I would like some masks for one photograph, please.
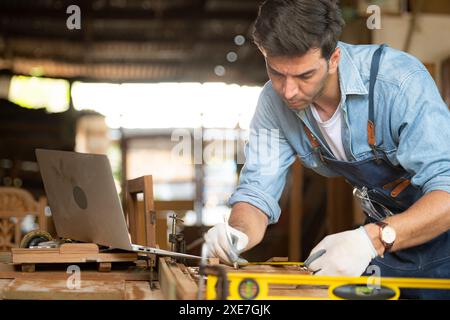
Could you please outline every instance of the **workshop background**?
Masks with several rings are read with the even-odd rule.
[[[91,1],[41,0],[1,0],[0,5],[0,251],[19,245],[22,235],[38,226],[54,234],[50,210],[45,206],[45,194],[34,152],[35,148],[45,148],[102,154],[109,156],[118,192],[123,196],[126,180],[152,174],[155,205],[157,213],[157,243],[162,249],[171,248],[167,238],[172,229],[173,212],[184,221],[178,221],[177,232],[183,232],[187,253],[199,254],[202,234],[212,225],[223,220],[231,212],[226,202],[236,186],[243,161],[243,146],[248,136],[248,129],[261,88],[267,80],[264,61],[251,39],[252,24],[257,14],[259,0],[97,0]],[[357,44],[384,43],[417,56],[427,67],[434,78],[446,102],[450,104],[450,42],[447,34],[450,29],[450,1],[434,0],[348,0],[340,2],[346,25],[341,41]],[[288,257],[292,261],[302,261],[316,243],[326,235],[358,226],[364,219],[360,209],[353,199],[351,187],[342,179],[326,179],[306,169],[297,161],[291,168],[285,189],[280,200],[282,215],[278,224],[270,226],[263,242],[243,256],[248,259],[262,261],[272,257]],[[1,192],[7,186],[29,191],[36,203],[36,212],[25,219],[14,219],[2,206],[8,205],[1,197]],[[381,29],[369,30],[365,23],[371,14],[366,11],[370,3],[381,7]],[[77,11],[66,11],[74,3],[80,8],[81,28],[68,29],[69,17]],[[175,157],[174,150],[184,141],[190,141],[187,157]]]

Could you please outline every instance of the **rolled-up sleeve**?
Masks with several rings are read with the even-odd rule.
[[[245,147],[245,154],[246,158],[245,163],[240,174],[239,184],[236,190],[229,199],[229,205],[233,205],[238,202],[246,202],[258,208],[267,215],[270,224],[276,223],[280,216],[281,211],[278,202],[284,187],[288,170],[290,166],[295,160],[295,152],[285,138],[279,125],[277,125],[277,116],[273,109],[280,106],[274,106],[264,89],[259,98],[257,107],[250,126],[250,131],[249,140]]]
[[[421,188],[424,194],[436,190],[442,190],[450,193],[450,112],[443,100],[430,74],[425,70],[420,70],[410,75],[402,85],[392,108],[391,124],[392,134],[398,142],[397,158],[402,166],[413,175],[411,182],[416,186]]]

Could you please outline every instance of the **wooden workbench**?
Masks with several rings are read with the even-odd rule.
[[[20,269],[11,264],[11,257],[10,253],[0,252],[0,299],[32,299],[40,300],[44,299],[73,300],[154,300],[163,299],[159,285],[157,281],[153,282],[154,288],[150,289],[150,282],[151,274],[149,270],[135,266],[123,266],[116,268],[109,272],[99,272],[92,266],[80,264],[81,272],[80,276],[81,282],[80,288],[69,289],[66,282],[73,273],[67,273],[65,268],[61,266],[53,266],[34,272],[21,272]],[[153,275],[153,279],[157,279],[157,275]]]
[[[68,289],[67,281],[73,274],[66,272],[67,265],[50,265],[40,268],[34,272],[22,272],[19,267],[11,264],[11,253],[0,252],[0,299],[35,300],[146,300],[172,300],[197,299],[197,280],[191,272],[196,267],[187,267],[182,264],[171,262],[166,258],[159,258],[159,274],[152,272],[146,268],[128,264],[124,266],[114,265],[111,272],[98,272],[94,263],[89,269],[87,264],[79,264],[81,271],[81,288]],[[270,289],[272,294],[288,296],[307,296],[321,298],[327,297],[327,289],[299,288],[295,286],[275,286]],[[279,267],[275,266],[261,265],[240,268],[240,272],[253,272],[297,274],[305,273],[292,266],[285,266]],[[230,272],[233,268],[225,266]],[[152,285],[150,289],[150,279],[153,279]]]

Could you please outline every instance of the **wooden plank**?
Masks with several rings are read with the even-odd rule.
[[[12,248],[11,251],[12,258],[14,258],[14,256],[18,256],[25,255],[30,253],[43,254],[59,254],[59,249],[57,248],[32,248],[34,249],[26,248]]]
[[[151,174],[143,177],[144,186],[142,190],[144,198],[144,214],[145,220],[146,240],[146,244],[151,247],[155,247],[156,243],[156,215],[153,196],[154,195],[153,186],[153,180]]]
[[[4,291],[9,285],[13,280],[11,279],[0,279],[0,299],[4,299],[3,294]]]
[[[192,281],[188,274],[183,271],[179,264],[174,264],[170,266],[173,274],[177,283],[177,298],[181,300],[195,300],[197,297],[198,288],[196,283]]]
[[[14,278],[15,276],[11,274],[16,273],[17,273],[15,270],[15,266],[10,263],[0,263],[0,279],[10,278]]]
[[[11,256],[11,252],[7,251],[9,252],[4,251],[0,251],[0,264],[3,263],[10,263],[12,258]]]
[[[74,263],[97,262],[132,262],[138,259],[137,253],[127,252],[111,252],[99,253],[98,245],[91,243],[79,243],[75,244],[64,244],[59,248],[37,248],[33,249],[25,248],[14,248],[11,250],[12,254],[12,261],[14,264],[33,263]]]
[[[126,194],[126,212],[129,228],[129,232],[131,237],[131,241],[136,244],[145,245],[142,240],[143,237],[141,235],[143,231],[142,230],[139,225],[139,221],[137,220],[138,214],[137,216],[138,209],[136,205],[137,203],[137,194],[130,194],[128,191]]]
[[[22,264],[21,267],[22,272],[35,272],[35,264],[31,264],[27,263],[26,264]]]
[[[266,262],[287,262],[289,261],[288,257],[273,257],[269,258]]]
[[[220,259],[215,257],[211,258],[208,258],[208,264],[211,265],[216,265],[220,264]]]
[[[126,184],[126,211],[129,225],[130,233],[133,243],[134,243],[146,246],[155,247],[156,243],[156,213],[154,208],[153,191],[153,184],[152,175],[144,176],[132,180],[128,180]],[[137,193],[143,193],[143,210],[140,210],[140,203],[137,198]]]
[[[113,270],[107,273],[102,273],[98,272],[94,269],[86,269],[81,266],[82,278],[86,280],[120,281],[149,281],[151,275],[151,271],[147,269],[132,267],[125,270]],[[16,270],[12,264],[0,264],[0,279],[13,279],[18,278],[23,279],[60,280],[66,280],[70,275],[67,273],[65,267],[60,270],[39,270],[38,272],[30,273],[26,273]]]
[[[164,297],[158,284],[156,284],[157,288],[151,290],[149,282],[137,281],[126,281],[125,286],[125,300],[163,300]]]
[[[159,258],[159,278],[161,289],[165,299],[174,300],[172,299],[189,300],[195,300],[197,297],[197,286],[194,280],[190,278],[189,274],[182,271],[183,266],[175,263],[170,262],[169,258]]]
[[[158,279],[160,284],[161,291],[165,299],[170,300],[176,300],[176,281],[174,276],[169,268],[167,262],[167,258],[159,257]]]
[[[168,234],[167,217],[165,213],[163,215],[161,212],[157,212],[156,227],[156,243],[159,247],[161,249],[165,250],[169,250],[168,239]]]
[[[18,211],[0,210],[0,217],[8,217],[23,218],[31,214],[27,211]]]
[[[14,279],[4,290],[3,295],[4,299],[25,300],[106,300],[121,300],[125,298],[125,281],[103,281],[81,280],[80,287],[72,289],[68,287],[67,281],[63,280],[48,281],[44,280]]]
[[[132,262],[138,259],[136,253],[111,253],[91,254],[87,254],[77,253],[60,255],[59,253],[37,253],[17,254],[13,254],[13,264],[32,263],[75,263],[98,262]]]
[[[422,1],[422,4],[417,1],[411,1],[411,6],[413,10],[416,7],[421,6],[421,13],[427,13],[443,15],[450,14],[450,4],[448,1],[436,0],[429,0],[425,1]]]
[[[320,298],[329,298],[328,292],[328,288],[321,286],[306,286],[288,285],[283,287],[282,285],[269,285],[269,295],[277,296],[292,297],[297,297]]]
[[[59,254],[76,253],[88,253],[95,254],[99,253],[99,248],[97,244],[93,243],[76,243],[72,244],[62,244],[59,248]]]
[[[112,262],[100,262],[98,265],[98,271],[101,272],[107,272],[111,271],[112,266],[111,263]]]
[[[154,201],[155,210],[158,211],[185,211],[194,210],[194,201],[192,200],[176,200],[172,201]]]

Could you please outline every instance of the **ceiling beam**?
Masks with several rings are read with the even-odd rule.
[[[257,15],[257,7],[253,10],[221,10],[207,11],[196,8],[188,7],[182,7],[160,12],[150,9],[134,10],[126,9],[100,10],[90,10],[89,15],[90,19],[97,20],[97,19],[106,20],[156,20],[164,22],[169,22],[175,20],[230,20],[234,21],[236,20],[253,21]],[[33,19],[44,20],[63,19],[65,20],[71,15],[66,13],[66,8],[59,9],[33,8],[32,6],[22,9],[17,9],[3,8],[0,4],[0,19],[11,18]],[[81,6],[81,19],[83,19],[83,9]]]
[[[163,63],[156,63],[152,65],[145,64],[127,63],[122,64],[118,63],[102,63],[88,64],[78,63],[56,62],[52,60],[31,60],[15,58],[8,64],[14,74],[23,75],[30,75],[30,70],[36,66],[40,66],[44,71],[44,77],[83,81],[108,82],[153,82],[176,81],[209,81],[228,82],[252,84],[261,84],[265,82],[267,77],[263,63],[258,67],[244,63],[226,65],[226,74],[221,77],[214,74],[214,65],[200,61],[189,63],[179,63],[175,64]],[[0,58],[0,68],[3,62]]]

